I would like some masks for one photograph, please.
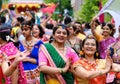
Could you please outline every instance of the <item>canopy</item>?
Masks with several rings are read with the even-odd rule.
[[[21,3],[28,4],[32,3],[31,4],[35,3],[36,5],[36,3],[39,4],[43,3],[43,0],[10,0],[9,3],[12,4]]]

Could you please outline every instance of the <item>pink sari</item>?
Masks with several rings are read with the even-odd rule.
[[[39,63],[40,61],[39,66],[41,66],[45,65],[53,67],[57,67],[52,59],[50,55],[44,46],[42,44],[41,49],[39,55]],[[77,60],[79,59],[77,55],[71,48],[67,48],[66,50],[67,50],[65,59],[64,57],[62,57],[62,55],[59,53],[61,52],[58,52],[61,56],[63,59],[65,61],[67,59],[71,59],[72,63],[73,63]],[[62,75],[55,74],[60,83],[61,84],[66,84],[66,83],[63,77],[62,76]]]
[[[3,52],[7,55],[10,60],[11,58],[10,62],[11,62],[14,60],[16,53],[17,55],[18,50],[14,45],[12,42],[11,42],[7,43],[7,44],[0,48],[1,52],[0,53],[4,53]],[[20,75],[19,73],[19,80],[18,78],[19,83],[17,84],[26,84],[25,75],[23,72],[23,69],[21,61],[18,66],[18,68],[20,72],[19,71]],[[11,79],[12,78],[8,77],[6,79],[6,84],[11,84]]]

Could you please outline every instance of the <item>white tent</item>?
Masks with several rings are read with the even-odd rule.
[[[110,14],[113,18],[115,21],[116,32],[115,37],[119,36],[118,35],[118,28],[120,25],[120,0],[108,0],[108,1],[98,14],[97,16],[98,16],[106,12]]]

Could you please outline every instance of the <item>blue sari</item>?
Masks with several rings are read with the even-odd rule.
[[[26,61],[27,62],[22,62],[24,70],[25,76],[26,76],[27,84],[31,83],[30,84],[32,83],[33,84],[40,84],[39,81],[40,81],[39,76],[38,63],[38,58],[39,46],[40,48],[41,44],[43,44],[43,43],[40,39],[33,47],[31,51],[29,56],[27,57],[34,58],[36,60],[36,64]],[[25,51],[25,49],[24,45],[20,42],[19,49],[21,51]]]
[[[37,63],[35,64],[34,64],[30,62],[23,62],[24,70],[30,70],[34,69],[38,66],[38,53],[40,45],[44,43],[40,40],[33,46],[33,50],[32,48],[30,55],[28,56],[31,58],[37,59],[36,60]],[[24,45],[20,42],[19,49],[21,52],[25,51],[25,49]]]

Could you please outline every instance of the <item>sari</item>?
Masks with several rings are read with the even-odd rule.
[[[39,84],[39,76],[38,63],[38,55],[39,47],[42,46],[40,45],[44,43],[40,40],[36,43],[35,44],[32,49],[29,56],[27,57],[34,58],[35,59],[37,63],[36,64],[26,61],[27,62],[22,62],[23,68],[24,68],[24,72],[26,77],[27,83],[27,84],[31,83],[29,84],[33,83],[31,84]],[[25,51],[25,49],[24,45],[20,42],[19,50],[21,51]]]
[[[18,50],[16,46],[13,46],[15,45],[11,42],[8,43],[4,45],[4,46],[0,48],[0,53],[5,53],[10,60],[9,59],[10,65],[14,60],[16,53],[17,55]],[[17,70],[18,68],[19,72],[18,74],[19,74],[18,80],[18,84],[26,84],[25,75],[24,77],[23,68],[21,62],[18,64]],[[5,77],[6,84],[11,84],[11,80],[12,82],[11,78],[12,77]]]
[[[3,57],[2,59],[2,57],[1,50],[0,53],[0,84],[5,84],[5,76],[3,74],[2,67],[1,66]]]
[[[97,69],[104,69],[105,67],[105,60],[100,59],[96,59],[96,63],[90,63],[84,58],[79,59],[81,60],[76,61],[73,65],[73,67],[80,66],[87,70],[88,71],[95,71]],[[106,84],[106,74],[103,75],[99,76],[98,76],[94,78],[88,79],[84,79],[77,77],[75,77],[75,80],[76,84]]]
[[[74,48],[74,50],[79,56],[79,53],[81,49],[81,44],[82,40],[80,38],[76,37],[75,42],[74,44],[71,43],[69,39],[66,41],[65,45],[72,48],[73,50]]]
[[[111,55],[114,63],[120,64],[120,38],[118,37],[115,42],[111,44],[109,49],[111,50]],[[115,83],[115,84],[119,84],[120,83],[120,72],[113,72],[112,77],[111,74],[110,74],[109,80],[110,80],[110,83]],[[108,81],[109,84],[109,81]],[[115,75],[113,76],[113,75]],[[111,80],[110,79],[111,79]]]
[[[2,68],[0,66],[0,84],[5,84],[5,78],[2,71]]]
[[[108,38],[103,40],[99,42],[99,49],[101,58],[105,59],[106,53],[107,48],[108,50],[109,45],[110,45],[116,41],[116,39],[112,37],[110,37]]]
[[[46,46],[43,46],[42,44],[41,49],[39,53],[39,59],[40,63],[39,66],[44,66],[45,65],[53,67],[57,67],[62,68],[64,67],[66,63],[60,54],[54,47],[54,46],[49,43],[43,44]],[[74,78],[72,73],[68,71],[66,73],[58,74],[60,75],[56,74],[55,73],[56,78],[59,82],[59,84],[74,84]],[[66,58],[69,59],[67,58],[71,59],[72,63],[73,63],[77,60],[79,59],[76,53],[69,47],[68,49],[67,47]],[[40,84],[46,84],[47,80],[46,79],[46,75],[48,76],[48,74],[45,74],[41,72],[40,73]]]

